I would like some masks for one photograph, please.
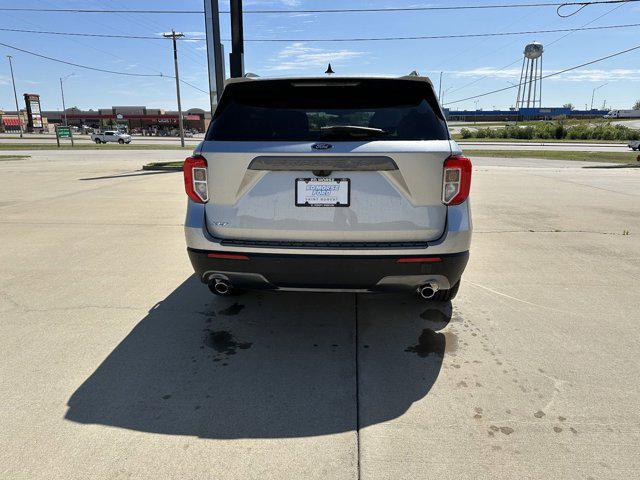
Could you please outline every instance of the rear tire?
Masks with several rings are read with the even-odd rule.
[[[123,139],[119,139],[118,142],[118,143],[122,145],[123,144],[125,143]]]
[[[96,144],[101,144],[101,140],[98,138],[96,138],[95,141]]]
[[[456,296],[458,292],[460,284],[460,280],[450,289],[444,290],[440,290],[429,300],[436,301],[448,301],[453,300]]]

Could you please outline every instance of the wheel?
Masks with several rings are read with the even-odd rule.
[[[95,141],[96,144],[101,144],[101,140],[98,138],[96,138]]]
[[[123,139],[119,139],[118,142],[118,143],[122,145],[123,144],[125,143]]]
[[[451,289],[445,290],[439,290],[430,300],[437,301],[448,301],[453,300],[456,296],[458,292],[460,284],[459,280]]]

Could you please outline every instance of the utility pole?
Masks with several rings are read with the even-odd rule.
[[[204,0],[206,36],[207,42],[207,50],[209,77],[209,87],[211,111],[212,115],[222,94],[224,88],[225,74],[225,66],[223,48],[220,36],[220,29],[218,0]]]
[[[441,100],[442,92],[442,81],[443,73],[441,70],[440,74],[439,85],[438,102],[442,104],[442,98]]]
[[[12,55],[7,55],[9,62],[10,68],[13,87],[16,110],[16,113],[18,118],[20,131],[20,138],[23,138],[23,133],[22,120],[20,114],[19,106],[18,102],[15,82],[13,69],[12,64]]]
[[[232,43],[232,50],[230,54],[230,73],[232,78],[242,77],[244,73],[243,23],[242,12],[242,0],[230,0],[231,29]]]
[[[181,145],[183,148],[185,145],[184,135],[183,118],[181,104],[180,89],[180,85],[178,64],[177,49],[177,43],[176,39],[179,38],[184,37],[184,34],[177,32],[172,29],[171,33],[165,33],[162,35],[166,38],[172,38],[173,46],[173,52],[175,72],[176,87],[177,99],[178,111],[179,129],[180,133]]]

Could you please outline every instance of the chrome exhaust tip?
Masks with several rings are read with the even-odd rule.
[[[432,282],[433,283],[428,283],[419,287],[418,287],[417,291],[420,296],[425,299],[429,299],[433,298],[439,289],[438,283]]]
[[[231,294],[232,286],[224,280],[220,279],[214,279],[209,285],[210,290],[214,293],[221,296],[227,296]]]

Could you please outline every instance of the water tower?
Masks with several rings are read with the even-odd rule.
[[[541,107],[542,81],[542,55],[544,50],[543,45],[537,42],[527,44],[524,50],[524,56],[521,73],[516,104],[516,108],[532,108]]]

